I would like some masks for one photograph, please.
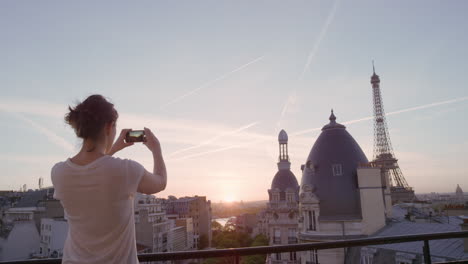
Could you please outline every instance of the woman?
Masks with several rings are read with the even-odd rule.
[[[165,164],[162,157],[160,143],[149,128],[145,128],[146,142],[142,143],[152,152],[154,163],[153,173],[146,171],[143,166],[132,160],[116,158],[111,156],[126,147],[133,145],[124,141],[125,136],[129,129],[123,129],[114,144],[118,114],[113,105],[100,95],[91,95],[85,100],[69,110],[65,117],[65,121],[72,126],[78,137],[83,139],[82,149],[75,156],[57,164],[52,168],[51,177],[54,188],[54,197],[60,200],[64,208],[69,225],[68,235],[64,247],[62,263],[123,263],[127,264],[138,263],[136,248],[134,216],[134,196],[136,192],[151,194],[159,192],[165,189],[167,180]]]

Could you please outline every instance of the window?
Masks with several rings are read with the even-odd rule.
[[[333,176],[342,176],[342,165],[340,164],[333,164],[332,166]]]
[[[290,260],[295,261],[296,259],[296,252],[290,252]]]
[[[287,193],[287,202],[294,202],[294,193]]]
[[[272,197],[273,199],[273,201],[279,201],[280,199],[279,200],[280,196],[279,198],[279,193],[273,193]]]
[[[276,260],[281,260],[281,253],[276,253]]]
[[[319,264],[318,259],[318,254],[317,250],[312,250],[311,252],[310,250],[311,263],[314,264]]]
[[[372,264],[373,258],[373,256],[369,255],[361,255],[361,264]]]
[[[361,248],[361,258],[360,263],[363,264],[372,264],[374,256],[377,251],[377,249],[373,248],[372,248],[365,247]]]
[[[316,231],[316,222],[315,211],[313,210],[311,211],[307,211],[307,216],[306,214],[307,219],[308,229],[306,230],[312,231]]]
[[[292,244],[297,243],[296,233],[296,229],[294,228],[289,228],[288,231],[288,244]]]
[[[273,244],[281,244],[281,230],[279,228],[275,228],[274,231]]]

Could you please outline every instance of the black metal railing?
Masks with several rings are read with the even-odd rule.
[[[188,259],[199,259],[219,257],[233,257],[238,264],[240,256],[267,254],[275,253],[304,251],[354,247],[361,246],[367,246],[421,241],[425,242],[423,251],[425,264],[431,264],[429,241],[432,240],[460,238],[468,237],[468,231],[460,231],[458,232],[450,232],[412,235],[380,237],[356,239],[344,240],[340,240],[329,242],[306,243],[285,245],[238,248],[208,250],[190,251],[140,254],[137,259],[142,262],[179,260]],[[35,260],[28,260],[4,262],[0,262],[0,264],[57,264],[61,263],[61,259],[39,259]],[[458,261],[445,263],[466,263],[466,259],[462,262]]]

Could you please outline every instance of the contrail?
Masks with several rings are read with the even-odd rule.
[[[197,153],[189,155],[179,158],[173,159],[168,160],[170,161],[177,161],[184,160],[188,159],[205,155],[219,152],[227,150],[236,148],[240,148],[254,144],[266,141],[266,139],[262,139],[255,140],[247,143],[234,145],[220,148],[199,153]]]
[[[279,120],[278,119],[277,126],[280,127],[281,125],[281,123],[288,110],[290,106],[296,103],[297,99],[297,94],[295,89],[288,97],[282,109]]]
[[[318,50],[320,46],[323,39],[328,31],[328,29],[335,16],[336,11],[338,7],[339,0],[335,0],[334,4],[327,17],[324,25],[321,30],[315,43],[311,51],[308,56],[307,60],[302,72],[299,77],[300,82],[303,78]],[[277,126],[279,127],[290,105],[295,103],[297,97],[295,89],[288,97],[287,101],[284,105],[278,121]]]
[[[261,56],[257,58],[233,70],[220,76],[220,77],[216,78],[201,85],[195,89],[188,92],[180,96],[161,106],[161,109],[163,109],[170,105],[171,105],[178,102],[191,95],[207,87],[208,87],[214,83],[224,79],[228,77],[228,76],[245,68],[252,64],[257,62],[263,59],[264,57],[265,56]]]
[[[387,115],[393,115],[411,111],[434,107],[436,106],[454,103],[468,100],[468,96],[466,96],[464,97],[458,98],[444,101],[438,102],[433,103],[425,105],[414,107],[400,110],[387,113]]]
[[[414,107],[408,108],[403,109],[386,113],[386,116],[395,115],[403,113],[410,112],[418,110],[430,108],[442,105],[450,104],[460,102],[468,100],[468,96],[463,97],[449,100],[427,104]],[[357,123],[364,121],[371,120],[375,117],[371,116],[367,116],[369,117],[365,117],[348,121],[340,123],[345,125]],[[320,130],[322,128],[320,127],[318,128],[313,128],[299,131],[291,134],[293,136],[301,135]]]
[[[245,130],[249,128],[258,124],[260,122],[254,122],[247,125],[241,127],[235,130],[224,133],[216,136],[210,139],[193,146],[178,150],[168,155],[168,157],[171,157],[177,154],[184,152],[201,147],[209,144],[219,139],[220,138],[231,135],[236,134]]]
[[[171,159],[170,161],[175,161],[184,160],[205,155],[220,152],[226,150],[245,147],[254,144],[260,143],[270,139],[263,138],[258,140],[253,141],[243,144],[239,144],[220,148],[208,151],[193,154],[189,155],[179,158],[175,159]],[[460,102],[468,100],[468,96],[444,101],[408,108],[399,110],[387,113],[386,115],[395,115],[408,112],[415,111],[432,107]],[[321,127],[315,128],[299,131],[291,134],[291,136],[296,136],[306,134],[314,131],[318,131],[322,128]],[[369,116],[363,118],[347,121],[341,124],[352,124],[373,119],[373,116]]]
[[[309,67],[318,50],[323,39],[327,32],[329,27],[335,16],[336,11],[338,7],[339,1],[340,0],[335,0],[335,1],[332,8],[320,33],[315,44],[310,52],[307,60],[303,70],[298,80],[302,80],[303,77],[305,73]]]
[[[39,132],[46,136],[48,140],[67,151],[72,152],[74,149],[73,145],[68,142],[63,138],[59,136],[55,133],[47,128],[24,116],[18,113],[8,112],[11,114],[21,120],[29,124],[30,125]]]

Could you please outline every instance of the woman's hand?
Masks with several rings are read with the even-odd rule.
[[[111,148],[108,154],[109,155],[111,156],[117,152],[125,148],[134,144],[133,142],[128,142],[130,143],[125,142],[125,139],[127,132],[131,131],[131,129],[122,129],[122,130],[119,136]]]
[[[161,148],[159,140],[156,137],[152,132],[150,129],[145,127],[144,129],[146,138],[146,141],[142,143],[147,146],[150,151],[154,153],[152,154],[161,154]]]

